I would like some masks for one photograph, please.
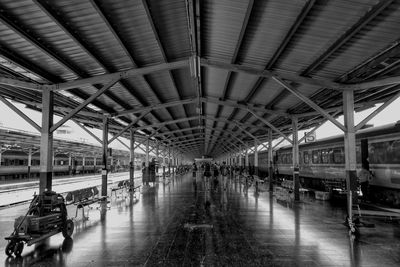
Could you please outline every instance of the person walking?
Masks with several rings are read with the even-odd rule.
[[[220,166],[220,171],[222,179],[222,186],[224,190],[226,190],[227,184],[227,178],[229,174],[229,172],[228,165],[227,167],[225,160],[222,164],[221,168]]]

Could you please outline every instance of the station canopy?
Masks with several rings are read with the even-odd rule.
[[[101,128],[104,116],[109,117],[109,130],[112,135],[130,136],[128,129],[133,128],[136,134],[170,146],[188,156],[199,157],[206,155],[214,158],[240,149],[256,140],[262,142],[267,140],[269,129],[273,130],[273,138],[291,135],[293,118],[298,118],[299,129],[309,129],[343,114],[343,91],[354,90],[355,110],[362,110],[384,103],[390,103],[399,95],[400,39],[400,1],[379,0],[270,0],[266,1],[236,0],[103,0],[59,0],[55,1],[33,0],[0,0],[0,99],[9,103],[18,102],[36,110],[42,110],[42,90],[54,91],[54,112],[59,115],[69,117],[84,127]],[[337,126],[344,129],[343,125],[336,121]]]

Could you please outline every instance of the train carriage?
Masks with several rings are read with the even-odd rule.
[[[357,173],[359,173],[362,167],[371,172],[370,186],[371,196],[377,200],[396,206],[400,206],[400,123],[388,125],[360,130],[356,135],[356,145]],[[303,186],[321,190],[326,189],[333,184],[340,186],[345,184],[345,165],[343,136],[335,136],[310,143],[300,144],[299,149],[300,176]],[[291,177],[293,172],[292,155],[292,146],[287,146],[281,148],[276,151],[274,156],[276,173],[284,177]],[[268,153],[263,153],[265,157]]]

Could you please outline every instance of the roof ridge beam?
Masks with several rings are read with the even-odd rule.
[[[356,84],[344,84],[318,78],[312,78],[289,73],[282,71],[272,71],[264,69],[260,69],[237,64],[233,64],[220,61],[201,58],[201,65],[207,67],[213,67],[228,70],[235,72],[244,73],[261,77],[268,78],[273,78],[273,76],[278,75],[286,80],[290,80],[297,83],[305,84],[323,87],[341,91],[346,90],[353,90],[358,88]]]
[[[196,127],[185,128],[177,130],[166,132],[158,133],[155,135],[154,136],[154,137],[163,136],[174,133],[189,131],[195,130],[200,128],[196,126]]]
[[[18,87],[30,90],[38,91],[42,91],[43,89],[43,85],[35,83],[29,82],[24,81],[16,79],[4,77],[0,77],[0,84],[9,85],[9,86]]]
[[[164,126],[170,124],[178,123],[186,121],[193,120],[198,118],[198,116],[193,116],[191,117],[178,119],[165,122],[152,124],[141,126],[137,128],[135,128],[135,132],[137,130],[141,130],[149,128],[152,128],[160,126]]]
[[[255,110],[266,113],[280,115],[280,116],[291,117],[291,115],[283,111],[277,110],[273,110],[260,107],[257,107],[253,104],[241,104],[232,100],[227,99],[223,100],[217,99],[219,98],[209,97],[203,97],[202,96],[201,101],[205,103],[211,103],[221,105],[226,105],[244,110],[248,110],[250,108],[254,110]]]
[[[155,65],[145,66],[147,67],[136,68],[124,71],[121,71],[113,73],[99,75],[87,78],[79,79],[72,81],[50,85],[43,85],[43,87],[48,88],[54,91],[69,90],[80,86],[87,85],[91,85],[98,82],[116,79],[125,79],[134,76],[141,76],[161,71],[175,69],[183,68],[189,66],[189,62],[186,58],[186,60],[182,60],[168,63],[163,63]]]
[[[137,108],[129,110],[127,110],[110,114],[111,117],[118,117],[123,116],[129,114],[135,113],[148,111],[152,111],[157,109],[161,109],[174,106],[188,104],[195,102],[196,102],[197,99],[192,98],[192,99],[181,100],[168,102],[145,107],[141,108]]]

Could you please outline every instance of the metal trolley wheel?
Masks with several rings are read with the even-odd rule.
[[[9,241],[5,249],[5,251],[6,255],[10,257],[14,253],[14,249],[15,245],[16,245],[14,241]]]
[[[64,227],[63,225],[62,233],[65,239],[66,238],[70,238],[72,236],[74,229],[74,224],[72,220],[71,219],[67,219],[69,220],[66,220]]]
[[[22,252],[24,248],[24,244],[23,241],[9,241],[5,249],[5,252],[7,256],[11,257],[12,255],[13,254],[18,257],[21,256]]]
[[[24,246],[24,243],[22,241],[18,241],[20,242],[17,242],[14,248],[14,255],[18,257],[21,256]]]

